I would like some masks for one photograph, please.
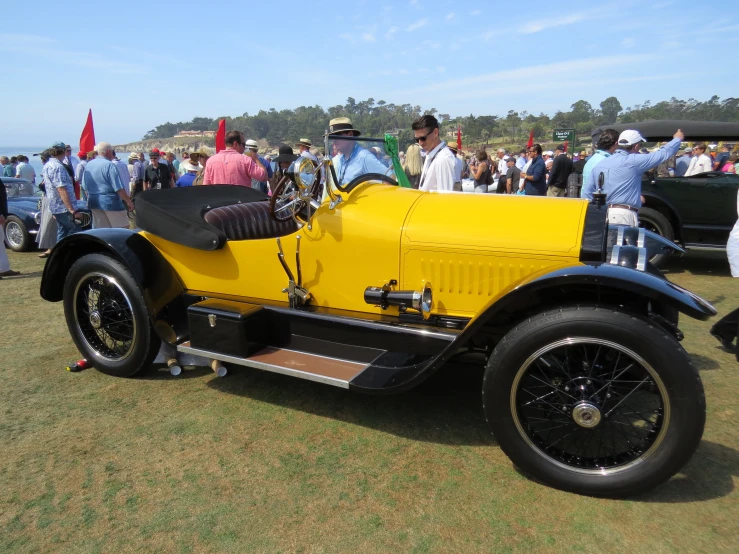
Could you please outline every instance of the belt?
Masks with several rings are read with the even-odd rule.
[[[638,213],[638,209],[632,206],[623,204],[611,204],[607,207],[612,208],[627,209],[627,210]]]

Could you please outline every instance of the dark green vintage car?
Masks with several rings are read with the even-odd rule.
[[[650,178],[645,174],[642,184],[642,194],[646,202],[639,212],[640,226],[678,243],[689,249],[696,248],[725,249],[731,229],[737,219],[737,196],[739,189],[739,175],[711,172],[688,177],[662,177]]]
[[[725,249],[730,232],[737,219],[737,195],[739,191],[739,175],[709,172],[689,177],[655,177],[649,173],[645,173],[642,180],[642,192],[645,202],[639,212],[640,226],[680,244],[687,249]],[[714,141],[739,142],[739,123],[674,120],[663,120],[607,125],[596,128],[591,134],[595,145],[602,131],[608,128],[621,132],[627,129],[636,129],[649,141],[662,141],[671,140],[676,130],[681,128],[688,142]],[[658,267],[671,254],[663,253],[649,260]]]

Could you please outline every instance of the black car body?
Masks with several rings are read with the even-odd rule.
[[[737,195],[739,191],[739,175],[710,172],[688,177],[645,177],[642,182],[642,192],[645,202],[639,214],[641,226],[658,233],[668,239],[677,241],[687,248],[725,248],[731,230],[737,219]]]
[[[8,216],[4,225],[5,239],[5,245],[12,250],[19,252],[28,250],[33,247],[35,236],[39,230],[41,218],[41,211],[42,193],[36,189],[30,181],[24,179],[10,178],[2,178],[7,194]],[[86,202],[76,200],[76,206],[78,210],[89,213],[91,222],[91,214],[88,209]],[[88,223],[83,229],[90,229],[92,225]]]

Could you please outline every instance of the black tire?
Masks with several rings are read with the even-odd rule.
[[[644,207],[639,210],[639,226],[653,232],[658,234],[664,238],[674,242],[674,230],[669,220],[660,212],[651,208]],[[656,267],[661,267],[671,255],[671,252],[668,253],[658,254],[652,257],[649,261]]]
[[[24,222],[18,217],[10,214],[6,219],[4,227],[5,237],[5,242],[10,249],[16,252],[22,252],[30,249],[32,242],[30,235]]]
[[[97,370],[109,375],[121,377],[131,377],[150,367],[159,350],[161,343],[152,326],[142,292],[128,269],[108,255],[95,253],[83,256],[72,265],[65,280],[63,299],[66,321],[71,335],[80,352]]]
[[[614,309],[591,307],[569,307],[540,314],[521,323],[504,336],[488,359],[483,385],[483,407],[487,421],[499,444],[515,465],[535,478],[553,487],[580,494],[609,497],[621,497],[646,491],[667,480],[684,466],[699,445],[705,422],[705,399],[700,378],[683,347],[662,329],[646,320]]]

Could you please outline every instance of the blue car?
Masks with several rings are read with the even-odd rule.
[[[8,208],[8,215],[4,227],[6,246],[16,252],[26,251],[35,246],[35,236],[40,229],[42,193],[36,189],[30,181],[23,179],[4,177],[2,181],[6,188]],[[76,201],[77,209],[88,214],[89,218],[84,218],[86,225],[82,228],[90,230],[92,218],[85,202]]]

